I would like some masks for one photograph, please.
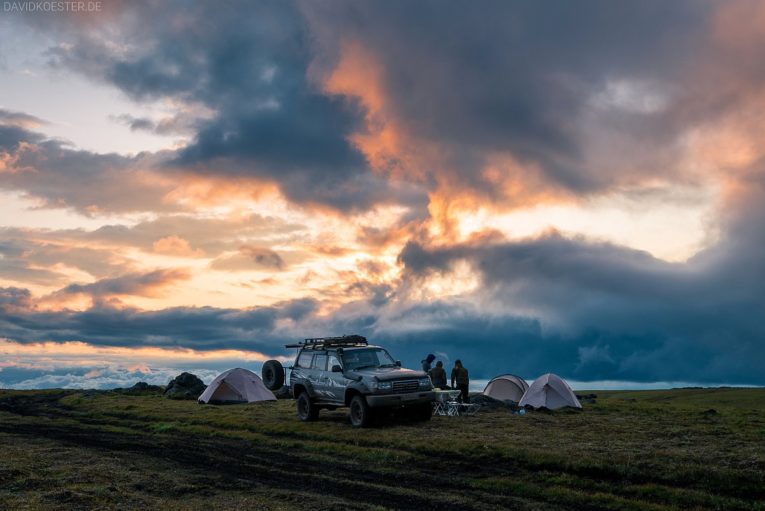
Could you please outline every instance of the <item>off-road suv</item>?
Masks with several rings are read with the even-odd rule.
[[[298,344],[287,345],[288,348],[298,348],[298,354],[290,375],[289,384],[296,401],[298,417],[304,421],[315,420],[321,408],[332,409],[346,406],[350,408],[350,419],[353,426],[361,427],[370,425],[376,415],[396,409],[401,409],[416,420],[429,420],[432,414],[433,387],[429,376],[424,372],[402,368],[400,361],[394,360],[384,348],[368,344],[366,338],[356,335],[308,339]]]

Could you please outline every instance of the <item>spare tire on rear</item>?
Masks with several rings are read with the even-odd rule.
[[[283,366],[278,360],[269,360],[264,363],[262,370],[262,379],[266,387],[270,390],[274,391],[279,389],[284,385],[285,373]]]

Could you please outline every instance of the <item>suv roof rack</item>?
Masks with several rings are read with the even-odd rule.
[[[306,338],[304,341],[294,344],[289,344],[285,346],[288,348],[299,348],[319,350],[331,347],[343,347],[364,346],[368,345],[367,339],[360,335],[343,335],[345,336],[310,338]]]

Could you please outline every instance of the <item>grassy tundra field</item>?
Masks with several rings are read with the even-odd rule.
[[[323,412],[316,423],[299,423],[291,401],[255,405],[203,406],[191,401],[171,401],[156,395],[133,396],[96,391],[0,391],[0,509],[227,509],[232,507],[259,509],[619,509],[765,509],[765,389],[684,389],[664,391],[598,392],[597,404],[586,404],[583,412],[565,411],[517,416],[505,411],[480,412],[476,417],[435,417],[428,423],[392,423],[368,430],[352,430],[343,411]]]

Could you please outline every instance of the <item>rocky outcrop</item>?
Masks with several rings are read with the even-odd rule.
[[[202,380],[195,375],[187,372],[184,372],[169,382],[163,396],[173,399],[192,399],[196,400],[205,390],[206,386]]]
[[[116,388],[112,391],[123,394],[134,395],[157,394],[162,393],[165,389],[164,387],[156,385],[151,385],[145,382],[138,382],[133,386],[129,388]]]
[[[284,385],[276,390],[272,391],[277,399],[291,399],[293,398],[290,386]]]

